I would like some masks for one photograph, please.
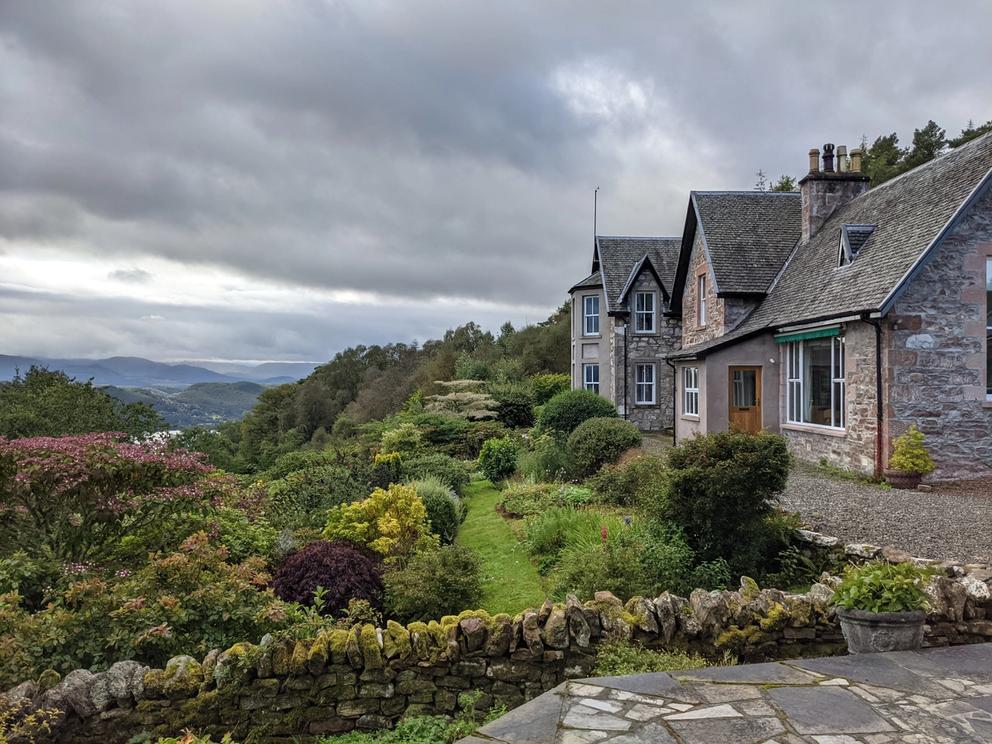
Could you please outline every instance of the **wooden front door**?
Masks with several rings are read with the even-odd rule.
[[[729,424],[731,429],[736,429],[752,433],[759,433],[762,429],[761,400],[761,367],[744,367],[734,366],[729,368]]]

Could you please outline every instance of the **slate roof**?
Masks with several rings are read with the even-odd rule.
[[[672,356],[694,356],[775,327],[864,313],[885,312],[925,257],[926,253],[952,226],[952,220],[967,203],[992,181],[992,132],[866,192],[837,210],[807,243],[798,245],[770,289],[767,297],[734,331],[722,337],[683,349]],[[838,266],[841,229],[846,225],[877,225],[861,245],[853,262]]]
[[[871,190],[840,208],[825,222],[809,242],[799,247],[767,298],[742,325],[742,329],[783,324],[854,313],[879,311],[928,248],[992,170],[992,136],[991,132]],[[854,262],[838,267],[838,250],[841,229],[844,224],[878,225],[860,248]]]
[[[569,294],[577,289],[590,288],[598,288],[602,286],[602,279],[600,271],[596,271],[589,276],[574,285],[569,290]]]
[[[766,293],[801,236],[801,201],[799,192],[717,192],[695,191],[690,195],[701,224],[719,293]]]
[[[597,236],[596,243],[600,269],[606,294],[609,311],[614,312],[624,309],[619,300],[634,268],[646,255],[662,281],[666,292],[671,293],[675,275],[682,238],[670,237],[643,237]]]

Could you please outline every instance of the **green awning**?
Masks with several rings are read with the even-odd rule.
[[[791,333],[785,333],[776,335],[774,339],[776,343],[786,343],[818,338],[838,336],[840,333],[840,325],[830,326],[831,327],[813,329]]]

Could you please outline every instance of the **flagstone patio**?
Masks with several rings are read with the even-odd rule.
[[[566,682],[492,722],[458,744],[716,744],[723,741],[738,744],[887,744],[894,741],[907,744],[992,742],[992,643],[938,649],[789,661],[666,673],[594,678]]]

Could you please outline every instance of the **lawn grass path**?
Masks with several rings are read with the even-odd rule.
[[[483,578],[483,600],[481,608],[491,613],[504,612],[512,616],[526,608],[540,606],[546,595],[540,575],[528,556],[526,548],[510,526],[496,510],[500,492],[487,480],[472,481],[465,487],[463,497],[468,510],[466,519],[458,533],[457,542],[476,551],[480,558]]]

